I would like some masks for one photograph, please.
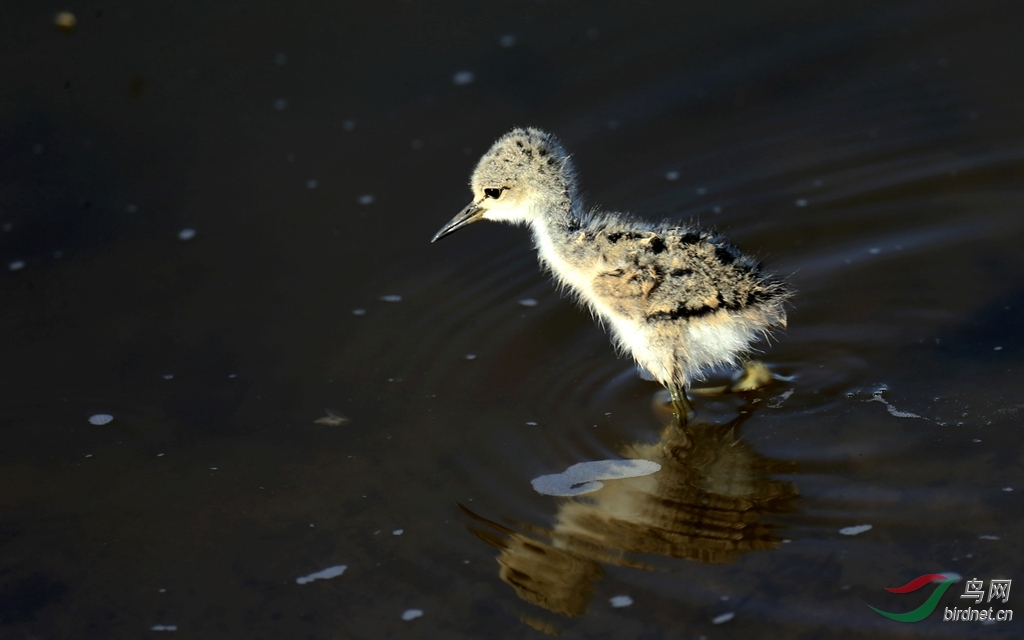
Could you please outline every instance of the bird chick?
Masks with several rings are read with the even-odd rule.
[[[585,209],[578,195],[575,168],[564,148],[552,135],[535,128],[515,129],[500,138],[481,158],[470,179],[474,200],[437,232],[432,242],[481,219],[530,225],[541,264],[607,327],[618,350],[629,354],[670,392],[676,417],[683,423],[693,415],[685,391],[687,384],[717,365],[737,365],[742,354],[773,327],[786,327],[785,300],[792,294],[788,286],[762,269],[760,263],[719,238],[715,233],[684,225],[645,222],[620,214]]]

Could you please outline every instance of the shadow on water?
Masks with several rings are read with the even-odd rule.
[[[783,540],[777,533],[780,526],[768,518],[775,514],[794,512],[798,491],[794,482],[773,478],[773,474],[796,473],[797,463],[762,456],[739,433],[756,406],[748,404],[735,419],[720,425],[700,421],[684,426],[670,424],[662,429],[658,442],[624,444],[619,452],[626,460],[651,461],[661,466],[654,474],[610,480],[585,497],[569,497],[559,502],[551,529],[523,522],[508,527],[459,504],[472,521],[467,525],[476,536],[500,550],[497,559],[500,577],[524,601],[554,613],[572,617],[585,614],[594,595],[595,583],[604,576],[603,564],[657,571],[659,565],[643,560],[649,555],[717,564],[731,563],[744,553],[776,549]]]

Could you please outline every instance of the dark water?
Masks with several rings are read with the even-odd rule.
[[[1024,619],[994,624],[942,622],[943,607],[1007,608],[1024,618],[1020,583],[1005,603],[964,600],[965,581],[954,584],[922,623],[895,623],[867,606],[901,614],[923,604],[932,587],[901,595],[885,592],[927,572],[1024,581],[1022,417],[1024,413],[1024,39],[1024,11],[1012,2],[746,3],[415,3],[319,3],[69,4],[78,26],[68,34],[53,28],[54,5],[7,6],[0,28],[0,582],[0,638],[236,637],[240,638],[519,637],[617,638],[1022,637]],[[478,155],[508,127],[529,124],[553,130],[574,154],[589,202],[651,218],[698,219],[762,258],[797,287],[788,329],[760,355],[780,379],[759,393],[695,397],[700,422],[682,439],[653,404],[658,387],[639,379],[586,314],[561,297],[538,270],[525,230],[479,224],[433,246],[428,238],[470,198],[465,182]],[[583,461],[626,458],[655,459],[663,469],[571,500],[539,495],[529,481]],[[342,564],[342,575],[298,584],[297,579]]]

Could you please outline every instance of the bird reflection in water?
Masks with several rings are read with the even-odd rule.
[[[579,616],[586,612],[597,581],[604,575],[603,564],[654,570],[639,557],[652,554],[711,563],[730,563],[746,552],[775,549],[783,540],[776,532],[778,525],[764,520],[764,516],[793,511],[798,491],[794,483],[770,477],[796,471],[795,463],[765,458],[743,441],[738,431],[754,407],[749,405],[738,418],[721,425],[699,423],[666,425],[658,442],[650,444],[637,443],[623,448],[623,458],[656,461],[662,469],[653,475],[609,481],[597,492],[561,501],[552,529],[520,524],[517,531],[487,519],[459,505],[475,521],[469,527],[478,537],[499,549],[500,576],[522,600],[563,616]]]

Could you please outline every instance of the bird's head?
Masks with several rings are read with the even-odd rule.
[[[567,208],[571,200],[575,176],[570,160],[560,143],[551,135],[538,129],[526,128],[513,130],[501,138],[483,155],[472,175],[470,185],[473,192],[473,201],[443,227],[434,237],[435,241],[465,226],[483,219],[508,222],[514,224],[532,223],[549,211]]]

